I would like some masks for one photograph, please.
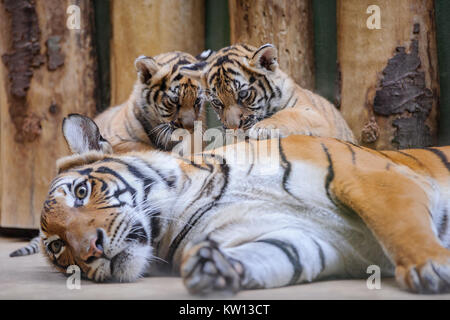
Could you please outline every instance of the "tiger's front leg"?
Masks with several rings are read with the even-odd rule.
[[[238,261],[230,258],[221,250],[216,242],[210,239],[206,239],[194,245],[184,253],[180,272],[186,287],[191,294],[204,294],[216,291],[227,291],[233,293],[238,292],[241,288],[241,279],[244,273],[243,265]]]
[[[338,257],[332,252],[328,252],[331,247],[321,241],[299,236],[298,231],[294,230],[289,231],[285,230],[278,232],[274,232],[254,241],[241,244],[235,247],[221,248],[217,242],[207,239],[196,244],[185,250],[183,257],[180,271],[185,285],[189,292],[193,294],[205,294],[213,292],[226,292],[235,293],[243,289],[271,288],[311,281],[326,273],[325,250],[329,254],[331,265],[334,270],[337,264],[333,257]]]

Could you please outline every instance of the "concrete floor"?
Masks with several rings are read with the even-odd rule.
[[[0,238],[0,299],[136,299],[194,299],[198,298],[188,294],[179,278],[158,277],[141,279],[134,283],[118,283],[98,284],[88,281],[81,281],[81,289],[68,290],[66,286],[67,277],[53,270],[47,263],[41,254],[26,257],[10,258],[8,253],[27,243],[13,238]],[[382,279],[380,290],[371,290],[367,289],[365,280],[349,280],[327,281],[268,290],[258,290],[244,291],[234,296],[211,296],[207,298],[215,299],[241,299],[245,300],[262,299],[372,299],[450,299],[450,294],[434,296],[415,295],[399,289],[394,279]]]

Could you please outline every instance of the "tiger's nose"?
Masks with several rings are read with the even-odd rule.
[[[233,106],[229,107],[225,112],[225,123],[228,129],[237,129],[241,126],[241,122],[243,114],[241,108],[238,106]]]
[[[103,254],[103,233],[98,231],[97,230],[97,235],[90,239],[88,251],[83,255],[80,257],[85,261],[87,261],[93,258],[98,258],[102,256]]]

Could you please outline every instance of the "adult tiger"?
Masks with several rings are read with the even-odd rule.
[[[154,259],[165,259],[175,271],[180,272],[187,290],[195,294],[217,291],[276,287],[334,277],[365,278],[368,265],[378,265],[383,275],[395,275],[401,285],[415,292],[438,293],[450,291],[450,227],[448,223],[450,147],[379,152],[334,139],[304,136],[291,136],[282,140],[248,141],[203,154],[203,163],[194,163],[162,152],[132,153],[116,156],[106,154],[99,149],[96,131],[86,131],[90,126],[68,121],[64,122],[64,135],[73,151],[86,152],[58,160],[59,174],[53,181],[41,215],[41,230],[43,250],[50,263],[63,273],[69,265],[78,265],[87,278],[100,282],[106,280],[133,281],[153,266]],[[234,156],[248,155],[247,161],[240,161]]]
[[[297,85],[293,80],[278,67],[277,58],[277,49],[270,43],[257,48],[244,44],[238,44],[221,49],[206,61],[182,67],[180,72],[200,82],[203,87],[207,90],[211,104],[218,115],[225,128],[249,130],[248,133],[251,138],[258,138],[271,137],[272,129],[278,129],[279,136],[284,137],[293,134],[300,134],[327,137],[332,137],[351,142],[356,142],[353,134],[340,113],[332,104],[322,97]]]
[[[155,149],[170,150],[177,142],[171,140],[172,134],[176,129],[181,128],[193,133],[194,121],[201,121],[201,131],[206,127],[204,106],[205,102],[204,95],[197,81],[189,79],[179,73],[181,66],[199,61],[206,61],[214,52],[210,50],[206,50],[195,58],[188,53],[178,52],[170,52],[161,54],[154,57],[141,56],[135,60],[135,65],[138,76],[132,92],[126,102],[120,105],[109,108],[94,119],[100,129],[102,140],[107,140],[115,153]],[[9,254],[13,257],[34,254],[38,252],[38,237],[31,239],[29,244]],[[78,116],[74,114],[72,121],[76,121]]]

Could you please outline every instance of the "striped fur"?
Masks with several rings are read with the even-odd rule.
[[[36,237],[35,237],[25,246],[10,253],[9,257],[14,257],[30,255],[34,254],[39,252],[40,241],[40,237],[38,236]]]
[[[135,62],[138,73],[138,78],[129,99],[121,105],[111,108],[94,118],[104,138],[112,144],[115,152],[120,152],[154,149],[171,150],[175,144],[170,138],[172,133],[179,128],[193,131],[194,121],[202,121],[203,129],[205,125],[205,98],[201,88],[197,82],[181,75],[179,67],[208,58],[212,51],[208,50],[198,56],[198,60],[189,54],[181,52],[171,52],[158,55],[153,58],[141,56]]]
[[[378,265],[383,275],[396,275],[399,284],[415,292],[434,293],[450,291],[450,245],[449,207],[450,179],[449,167],[450,147],[412,150],[379,152],[334,139],[303,136],[291,136],[281,140],[269,140],[268,149],[266,142],[250,140],[203,154],[201,164],[160,152],[130,153],[114,157],[95,150],[85,154],[72,156],[59,161],[60,174],[53,180],[41,217],[41,233],[46,255],[51,263],[63,272],[70,264],[78,264],[88,278],[98,281],[113,279],[120,281],[133,281],[148,270],[152,270],[157,259],[181,275],[186,287],[191,293],[277,287],[314,281],[327,278],[365,278],[368,265]],[[239,161],[235,156],[244,152],[256,161]],[[84,187],[81,200],[76,189]],[[269,151],[265,154],[256,152],[263,149]]]
[[[246,130],[251,138],[266,138],[272,135],[271,129],[278,129],[281,138],[292,134],[299,134],[338,138],[350,142],[356,142],[353,134],[338,110],[332,104],[322,97],[297,85],[290,77],[278,68],[276,48],[272,45],[267,44],[259,48],[244,44],[237,44],[220,50],[205,61],[183,67],[181,72],[187,76],[200,82],[207,91],[211,105],[214,109],[225,128],[234,129],[240,128]]]

